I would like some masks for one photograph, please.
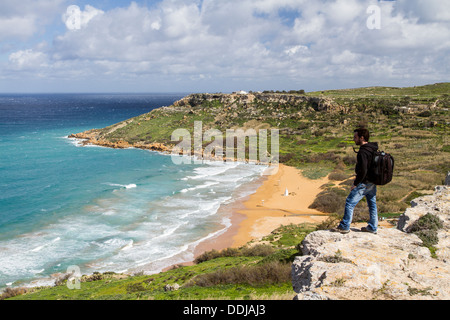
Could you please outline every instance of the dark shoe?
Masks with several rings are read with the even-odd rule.
[[[335,228],[334,231],[339,232],[342,234],[346,234],[350,232],[350,231],[348,228],[347,230],[343,229],[339,226]]]
[[[368,227],[362,227],[361,230],[363,232],[369,232],[367,233],[377,234],[377,231],[374,231]]]

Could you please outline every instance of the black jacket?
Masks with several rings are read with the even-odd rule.
[[[360,183],[366,183],[371,180],[370,177],[370,173],[369,169],[371,166],[374,152],[378,151],[378,143],[373,143],[369,142],[369,143],[362,145],[359,150],[357,156],[357,163],[355,167],[356,179],[355,177],[354,185],[356,186]]]

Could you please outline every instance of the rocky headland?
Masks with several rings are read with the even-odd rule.
[[[151,143],[131,143],[127,141],[123,140],[112,141],[105,138],[100,134],[99,130],[93,129],[83,132],[69,135],[68,138],[73,139],[79,139],[82,146],[90,145],[94,145],[111,148],[117,149],[136,148],[145,149],[154,151],[165,152],[170,152],[172,148],[162,143],[155,142]]]
[[[414,299],[449,300],[450,293],[450,186],[437,186],[433,195],[423,196],[412,201],[411,205],[400,218],[397,228],[380,227],[376,235],[362,232],[358,229],[352,228],[350,234],[342,234],[328,230],[317,231],[309,234],[301,244],[302,256],[297,256],[292,266],[292,280],[294,291],[299,294],[294,299],[303,300],[348,300],[359,300],[384,299],[407,300]],[[424,234],[431,238],[433,233],[437,239],[430,245],[429,240]],[[433,222],[427,225],[426,220]]]
[[[129,119],[102,129],[93,129],[83,132],[69,135],[69,138],[81,139],[82,145],[95,145],[113,148],[138,148],[166,152],[171,152],[176,143],[170,140],[170,131],[163,135],[151,134],[155,129],[163,127],[176,129],[185,127],[188,122],[202,120],[204,131],[210,128],[237,128],[268,129],[275,126],[269,124],[268,120],[302,119],[303,112],[342,112],[347,113],[349,108],[335,103],[332,99],[324,97],[309,97],[301,95],[295,95],[271,93],[226,94],[222,93],[212,94],[204,93],[200,94],[191,94],[175,102],[170,106],[159,108],[141,116]],[[281,133],[294,133],[292,128],[281,128]],[[246,120],[239,125],[242,119]]]

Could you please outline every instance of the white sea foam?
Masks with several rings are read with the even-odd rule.
[[[89,139],[83,139],[70,137],[64,136],[62,137],[60,137],[60,138],[65,140],[77,147],[81,147],[98,148],[108,148],[108,147],[91,144],[86,144],[86,145],[83,143]]]
[[[133,246],[134,241],[132,240],[130,240],[125,246],[120,249],[123,250],[128,250],[132,248]]]
[[[34,252],[38,252],[42,250],[44,248],[52,244],[53,243],[54,243],[61,240],[60,237],[58,237],[49,242],[35,248],[30,251]]]
[[[219,175],[235,168],[240,164],[236,163],[230,163],[220,162],[216,161],[218,162],[208,162],[207,165],[194,169],[194,171],[195,175],[191,176],[188,176],[187,179],[193,179],[197,180],[202,179],[209,179],[215,176]]]
[[[115,248],[118,248],[126,246],[128,243],[127,241],[122,239],[116,238],[111,238],[113,239],[109,239],[103,242],[104,245]]]
[[[103,211],[102,215],[109,216],[117,214],[116,210],[108,210],[104,212]]]
[[[37,252],[44,248],[46,246],[44,245],[40,246],[39,246],[31,250],[33,252]]]
[[[184,193],[200,189],[207,188],[218,184],[221,182],[207,182],[204,184],[202,184],[194,187],[182,189],[180,192]]]
[[[176,249],[169,254],[160,257],[156,259],[144,259],[137,262],[136,266],[141,267],[146,266],[145,270],[147,274],[156,273],[161,272],[165,268],[169,266],[174,264],[192,261],[194,258],[194,251],[199,244],[212,238],[217,237],[226,232],[231,225],[231,220],[225,217],[222,221],[223,228],[216,231],[210,233],[205,236],[181,246]]]
[[[66,136],[60,138],[64,139],[70,143],[77,147],[82,147],[83,145],[83,141],[85,141],[85,139],[71,138],[70,138]]]
[[[159,235],[155,237],[152,237],[151,240],[153,242],[160,241],[158,240],[164,239],[170,236],[175,233],[175,231],[181,227],[183,225],[187,223],[188,222],[183,222],[185,223],[178,224],[172,227],[165,229],[162,234]]]
[[[123,184],[109,183],[105,183],[110,186],[123,188],[128,189],[138,188],[136,184],[129,184],[125,185]]]
[[[45,269],[41,269],[39,270],[30,270],[31,272],[35,274],[39,274],[45,271]]]

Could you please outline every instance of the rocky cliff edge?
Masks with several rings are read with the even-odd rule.
[[[407,209],[400,219],[397,228],[380,227],[376,235],[362,232],[356,228],[351,228],[350,234],[342,234],[328,230],[317,231],[308,235],[302,243],[302,256],[297,256],[292,266],[292,282],[294,291],[298,293],[295,300],[336,300],[357,300],[384,299],[407,300],[446,300],[450,298],[450,186],[437,186],[434,194],[418,198],[412,201],[412,207]],[[411,232],[414,222],[428,214],[437,217],[442,224],[437,232],[438,241],[430,250],[416,233]]]

